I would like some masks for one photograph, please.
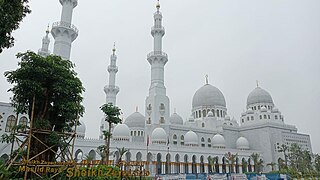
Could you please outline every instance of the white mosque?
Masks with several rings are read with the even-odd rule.
[[[148,95],[145,100],[145,112],[141,113],[137,110],[125,119],[123,123],[114,126],[110,152],[114,152],[110,158],[112,164],[119,156],[115,149],[124,147],[129,150],[124,157],[125,162],[140,162],[153,174],[184,173],[206,173],[211,172],[211,165],[208,161],[208,157],[217,157],[213,165],[215,172],[226,173],[230,171],[227,165],[226,154],[238,154],[232,170],[239,173],[253,171],[254,163],[250,156],[254,153],[258,153],[263,161],[264,171],[270,171],[272,167],[265,165],[272,162],[278,163],[279,158],[284,159],[284,154],[278,151],[278,147],[283,144],[288,145],[296,143],[305,149],[311,151],[310,135],[298,133],[296,126],[285,124],[284,117],[275,105],[271,94],[257,85],[247,97],[247,111],[241,114],[239,120],[229,117],[224,94],[217,88],[207,82],[196,91],[192,99],[192,108],[190,116],[186,122],[175,112],[170,114],[170,101],[166,93],[166,89],[164,80],[165,66],[168,61],[168,55],[162,51],[162,38],[165,34],[165,30],[162,24],[162,16],[158,2],[154,16],[154,26],[150,29],[153,37],[153,51],[146,56],[151,68],[151,82]],[[78,30],[71,23],[73,8],[77,7],[77,0],[60,0],[62,7],[61,21],[54,23],[51,32],[55,40],[53,53],[69,60],[72,42],[78,37]],[[89,155],[95,159],[101,159],[96,148],[104,143],[102,132],[108,127],[102,119],[100,129],[100,137],[96,139],[85,138],[86,127],[84,121],[77,128],[77,138],[75,144],[75,154],[76,160],[83,159],[85,155]],[[17,120],[10,103],[0,103],[0,136],[4,133],[10,133],[12,126],[18,123],[27,123],[28,115],[19,115],[19,120]],[[116,84],[116,75],[118,68],[116,64],[117,57],[114,47],[108,68],[109,76],[109,84],[104,87],[106,95],[106,102],[116,105],[116,98],[119,88]],[[42,48],[38,51],[40,55],[45,56],[49,54],[48,46],[50,42],[48,30],[43,40]],[[1,158],[7,158],[11,147],[6,144],[0,144],[0,154]]]

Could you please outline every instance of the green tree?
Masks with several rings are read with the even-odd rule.
[[[109,163],[110,145],[110,140],[112,135],[111,131],[112,125],[116,124],[121,123],[120,114],[121,116],[121,109],[120,109],[116,106],[114,106],[110,103],[109,103],[101,106],[100,109],[101,109],[105,116],[105,120],[108,124],[108,130],[106,131],[104,131],[105,145],[105,159],[102,161],[108,164]]]
[[[252,159],[254,163],[254,171],[257,172],[261,172],[263,167],[263,161],[260,157],[260,154],[256,153],[252,153],[250,156],[251,160]]]
[[[0,0],[0,53],[2,52],[4,48],[9,48],[13,46],[14,44],[14,39],[12,36],[12,31],[18,29],[20,23],[25,16],[31,12],[28,5],[28,0]]]
[[[314,157],[314,164],[315,170],[318,171],[316,172],[320,174],[320,155],[319,154],[315,154]]]
[[[50,162],[55,160],[55,153],[52,151],[46,151],[46,147],[39,141],[45,142],[48,146],[53,146],[53,150],[57,152],[59,148],[63,150],[69,145],[62,139],[66,137],[61,136],[61,132],[71,132],[73,126],[77,123],[76,119],[84,113],[84,108],[81,104],[83,98],[81,95],[84,90],[80,79],[76,77],[76,72],[73,70],[74,66],[70,61],[61,59],[61,57],[52,55],[45,57],[41,56],[29,51],[25,53],[20,53],[16,56],[22,60],[18,64],[19,68],[13,71],[5,72],[8,82],[15,85],[8,91],[13,92],[12,103],[17,113],[28,113],[30,120],[33,113],[33,124],[31,128],[34,130],[34,135],[38,140],[32,139],[30,149],[30,158],[43,151],[45,152],[35,158],[35,160],[42,160]],[[49,133],[41,133],[36,130],[51,132]]]
[[[233,154],[229,152],[225,154],[226,160],[229,165],[229,172],[233,173],[234,171],[234,165],[238,156],[237,152],[236,154]]]
[[[211,172],[214,172],[215,170],[215,164],[218,159],[218,157],[217,156],[213,157],[209,156],[208,159],[208,161],[211,167]]]

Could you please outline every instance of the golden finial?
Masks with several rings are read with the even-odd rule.
[[[138,106],[136,106],[136,112],[138,112]]]
[[[257,79],[256,82],[257,87],[259,87],[259,83]]]
[[[115,43],[114,41],[113,50],[112,48],[113,53],[114,55],[116,50],[115,46]]]
[[[160,6],[159,0],[157,0],[157,4],[156,7],[159,12]]]
[[[206,83],[207,85],[208,83],[208,75],[205,75]]]

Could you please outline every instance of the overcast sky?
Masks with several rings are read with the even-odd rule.
[[[227,103],[228,114],[239,121],[240,114],[245,110],[247,96],[256,86],[256,80],[260,81],[259,85],[270,93],[276,105],[285,117],[285,123],[297,126],[298,132],[310,134],[314,152],[320,153],[320,36],[320,0],[214,0],[161,0],[161,11],[163,15],[163,24],[166,30],[163,40],[163,49],[169,56],[169,60],[165,67],[165,84],[167,88],[167,94],[170,99],[171,113],[175,107],[178,113],[185,119],[190,116],[192,98],[195,91],[204,85],[206,73],[209,77],[209,83],[220,89],[224,95]],[[76,70],[86,89],[84,96],[84,104],[86,111],[83,119],[87,127],[86,137],[98,138],[100,121],[103,116],[99,108],[105,101],[105,96],[103,88],[108,82],[108,75],[106,69],[109,63],[113,42],[116,42],[119,72],[117,74],[116,84],[121,88],[117,98],[117,104],[122,109],[124,119],[135,111],[135,107],[139,106],[139,111],[144,115],[144,103],[150,83],[150,66],[146,59],[146,55],[152,50],[153,39],[150,33],[156,1],[108,0],[79,0],[78,5],[74,10],[73,23],[79,30],[79,35],[72,45],[71,59],[76,65]],[[60,20],[61,6],[58,0],[31,0],[30,5],[32,13],[25,18],[19,29],[14,34],[16,41],[14,47],[4,51],[0,56],[0,101],[8,102],[11,94],[6,92],[10,87],[3,75],[4,71],[16,69],[18,60],[14,57],[16,53],[28,50],[37,51],[41,46],[41,40],[45,33],[46,26]],[[53,39],[51,35],[50,51],[53,51]]]

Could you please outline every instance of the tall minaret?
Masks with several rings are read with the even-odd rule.
[[[53,54],[61,56],[64,59],[70,59],[71,45],[73,41],[77,38],[78,34],[78,30],[75,26],[71,24],[72,18],[73,9],[77,6],[78,0],[59,0],[62,6],[62,8],[61,21],[53,23],[51,33],[55,40]]]
[[[116,65],[117,55],[116,57],[115,51],[116,53],[115,45],[114,43],[114,46],[112,50],[112,54],[110,57],[110,64],[107,69],[109,73],[109,85],[107,85],[104,87],[104,91],[106,95],[106,103],[111,103],[114,105],[116,105],[116,95],[117,95],[119,91],[119,87],[115,85],[116,73],[118,72],[118,68]],[[99,139],[103,139],[104,135],[103,131],[108,130],[108,123],[103,119],[105,119],[104,117],[101,121],[100,128],[100,134]]]
[[[111,103],[114,105],[116,105],[116,96],[119,91],[119,86],[118,88],[115,84],[116,74],[118,72],[118,68],[116,65],[116,63],[117,57],[115,53],[116,49],[115,48],[115,44],[114,47],[112,50],[113,52],[110,58],[110,64],[107,69],[109,73],[109,85],[106,85],[104,88],[104,90],[106,94],[106,103]]]
[[[164,67],[168,60],[167,54],[162,51],[162,38],[165,33],[164,27],[162,25],[162,15],[160,11],[159,12],[160,7],[159,0],[156,6],[157,10],[154,14],[154,25],[151,29],[151,33],[154,39],[153,48],[155,49],[147,55],[147,59],[151,66],[151,84],[149,90],[149,95],[146,99],[146,120],[147,124],[167,124],[169,120],[170,111],[169,103],[169,99],[166,95],[166,89],[164,85]]]
[[[48,51],[50,40],[48,36],[49,32],[49,25],[46,31],[46,35],[43,37],[42,41],[42,45],[41,49],[38,50],[38,54],[44,57],[48,56],[50,53],[49,49]]]

